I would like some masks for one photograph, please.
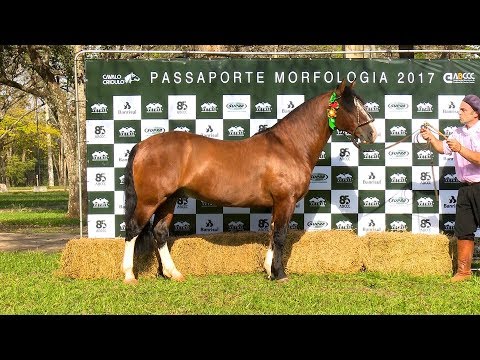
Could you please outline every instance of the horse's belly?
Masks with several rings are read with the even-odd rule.
[[[271,197],[264,194],[260,191],[255,192],[249,191],[243,187],[217,186],[215,187],[210,187],[198,189],[190,188],[183,189],[186,194],[194,198],[220,206],[237,207],[269,207],[273,206]]]

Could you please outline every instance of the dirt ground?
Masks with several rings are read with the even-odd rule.
[[[67,242],[72,239],[80,237],[79,232],[73,232],[69,233],[0,233],[0,251],[20,251],[35,250],[49,252],[58,252],[62,251]]]

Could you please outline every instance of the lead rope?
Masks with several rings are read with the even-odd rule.
[[[433,157],[431,160],[431,165],[433,182],[435,194],[435,197],[438,203],[439,200],[438,189],[437,190],[434,172]],[[423,126],[421,127],[431,128],[429,129],[439,135],[443,136],[446,140],[448,137],[439,130],[435,128],[430,124],[428,122],[424,122]],[[433,152],[432,148],[433,148],[429,138],[427,142],[429,149]]]

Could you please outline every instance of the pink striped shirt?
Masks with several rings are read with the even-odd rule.
[[[467,148],[476,152],[480,152],[480,120],[468,130],[465,125],[461,127],[457,127],[455,131],[448,138],[453,138],[460,142],[461,146]],[[480,182],[480,166],[472,163],[467,160],[456,152],[453,152],[454,163],[457,179],[461,182]],[[451,156],[452,152],[444,139],[443,146],[444,154]]]

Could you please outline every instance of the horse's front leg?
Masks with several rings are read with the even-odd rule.
[[[285,273],[283,261],[284,246],[286,241],[287,228],[287,224],[283,225],[278,228],[272,220],[271,226],[270,243],[266,255],[264,263],[264,267],[268,276],[270,280],[286,281],[288,279]]]
[[[271,267],[271,273],[270,278],[273,280],[277,280],[282,282],[288,280],[287,276],[284,269],[283,258],[287,232],[287,223],[280,226],[274,226],[273,231],[273,257]]]

